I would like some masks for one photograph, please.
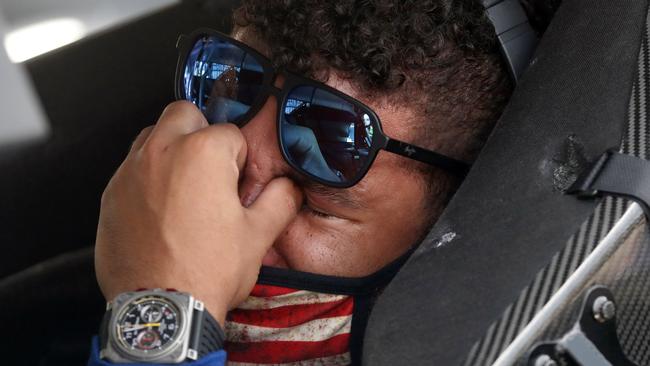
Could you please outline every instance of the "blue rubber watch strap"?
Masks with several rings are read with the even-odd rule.
[[[196,361],[186,362],[179,364],[157,364],[155,365],[181,366],[187,365],[188,366],[223,366],[226,362],[226,352],[223,350],[218,350],[203,357]],[[91,352],[89,360],[87,364],[89,366],[104,366],[115,365],[117,364],[100,359],[99,354],[99,341],[96,335],[92,340]],[[142,363],[132,363],[128,366],[150,366],[155,364],[150,363],[146,364]]]

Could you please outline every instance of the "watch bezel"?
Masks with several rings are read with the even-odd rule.
[[[178,292],[171,292],[155,289],[121,294],[113,301],[111,318],[109,322],[108,335],[109,340],[105,354],[108,359],[113,362],[131,363],[140,362],[181,363],[187,359],[194,304],[194,300],[192,296],[186,293]],[[119,326],[119,320],[135,303],[144,298],[159,298],[169,303],[178,310],[178,320],[179,326],[174,338],[167,343],[162,350],[146,351],[128,348],[120,341]]]

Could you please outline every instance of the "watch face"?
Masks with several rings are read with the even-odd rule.
[[[145,296],[132,302],[125,306],[117,318],[116,331],[118,342],[122,348],[129,352],[144,355],[150,355],[162,352],[172,345],[177,338],[181,329],[181,316],[178,308],[167,299],[159,296]]]

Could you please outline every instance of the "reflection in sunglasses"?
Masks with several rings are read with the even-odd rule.
[[[310,103],[307,101],[303,101],[296,99],[292,98],[288,99],[285,105],[285,114],[290,114],[296,109],[303,107],[309,107]]]
[[[238,74],[242,68],[237,66],[227,65],[219,63],[213,63],[201,61],[196,61],[192,69],[192,75],[195,77],[202,77],[214,80],[217,80],[224,73],[234,69]]]
[[[294,163],[301,167],[303,170],[327,180],[337,182],[342,181],[343,177],[341,172],[329,166],[321,150],[316,137],[310,128],[289,124],[285,124],[282,130],[282,137],[286,147],[289,151]]]

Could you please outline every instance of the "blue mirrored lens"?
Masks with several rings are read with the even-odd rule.
[[[328,91],[311,86],[299,86],[291,90],[283,107],[280,131],[284,153],[291,162],[305,171],[328,182],[342,184],[354,182],[363,172],[367,165],[377,122],[371,114],[360,106],[352,103]]]
[[[206,117],[209,123],[236,122],[249,110],[251,106],[261,94],[264,77],[263,67],[253,56],[234,44],[211,36],[206,36],[197,40],[188,57],[184,72],[184,86],[185,98],[199,107]]]

